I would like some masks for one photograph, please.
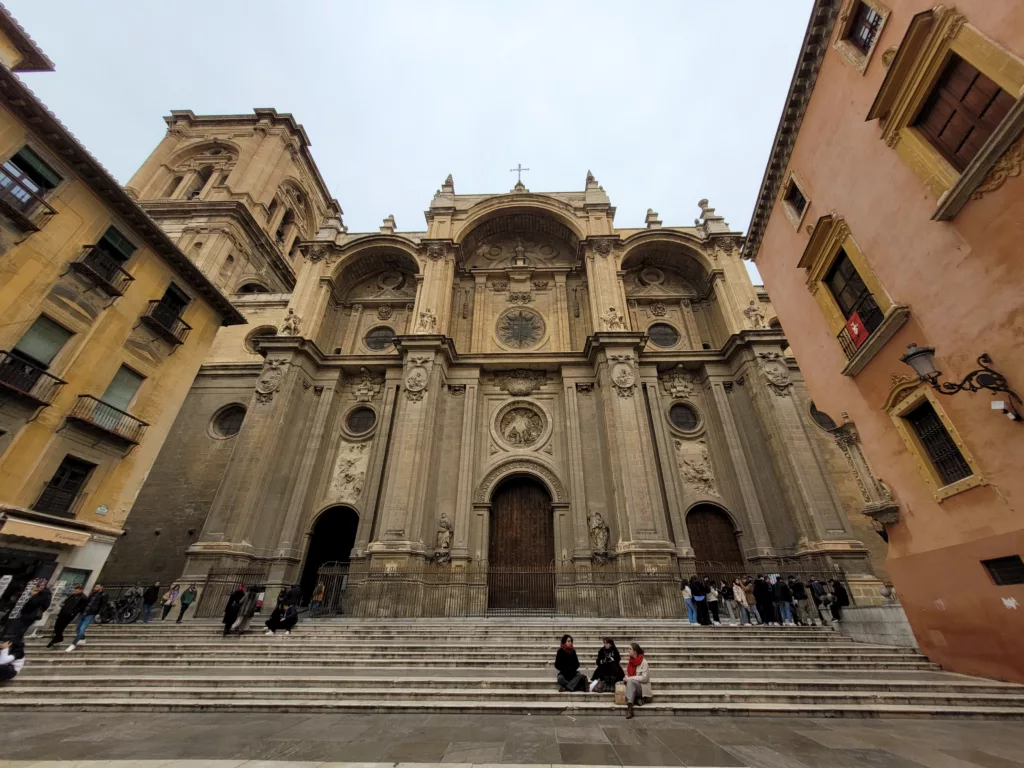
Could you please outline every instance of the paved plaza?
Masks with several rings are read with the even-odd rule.
[[[924,719],[868,720],[859,719],[699,718],[646,716],[640,709],[634,721],[608,717],[457,715],[259,715],[212,713],[119,715],[7,712],[0,714],[0,768],[87,767],[157,768],[207,766],[211,768],[370,765],[388,766],[437,764],[482,765],[745,766],[759,768],[1024,768],[1024,731],[1019,722]]]

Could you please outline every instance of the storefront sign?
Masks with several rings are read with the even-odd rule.
[[[0,534],[16,536],[72,546],[81,546],[89,542],[90,534],[27,521],[18,519],[8,518],[0,529]]]

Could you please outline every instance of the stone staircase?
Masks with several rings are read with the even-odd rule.
[[[622,650],[633,640],[642,644],[651,663],[655,697],[643,709],[656,714],[794,716],[1024,718],[1024,687],[945,673],[914,650],[855,643],[824,627],[692,627],[681,621],[546,619],[303,620],[291,636],[266,636],[255,630],[243,637],[220,638],[220,625],[204,621],[90,627],[88,643],[72,653],[45,649],[43,640],[29,641],[26,668],[0,695],[0,710],[291,712],[427,712],[571,714],[608,714],[616,709],[611,695],[558,693],[552,663],[560,634],[573,633],[581,661],[589,675],[602,635],[614,636]]]

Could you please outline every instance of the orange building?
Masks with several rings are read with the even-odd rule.
[[[816,0],[747,236],[745,254],[759,269],[818,408],[847,423],[841,429],[860,437],[863,455],[881,481],[864,483],[865,512],[884,524],[889,542],[888,569],[923,652],[950,670],[1024,682],[1024,471],[1024,424],[1013,419],[1023,408],[1010,390],[1024,391],[1024,178],[1020,177],[1024,151],[1024,4],[963,0],[955,6],[933,6],[924,0]],[[902,359],[911,343],[932,348],[939,375],[921,376]],[[927,375],[928,352],[913,361]]]

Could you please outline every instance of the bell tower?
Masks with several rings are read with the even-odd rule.
[[[125,187],[223,293],[290,293],[302,263],[297,244],[314,238],[321,229],[343,231],[340,206],[331,196],[309,152],[310,142],[305,131],[290,114],[279,114],[273,109],[258,109],[249,115],[197,116],[189,110],[174,110],[165,119],[168,129],[164,138]]]

